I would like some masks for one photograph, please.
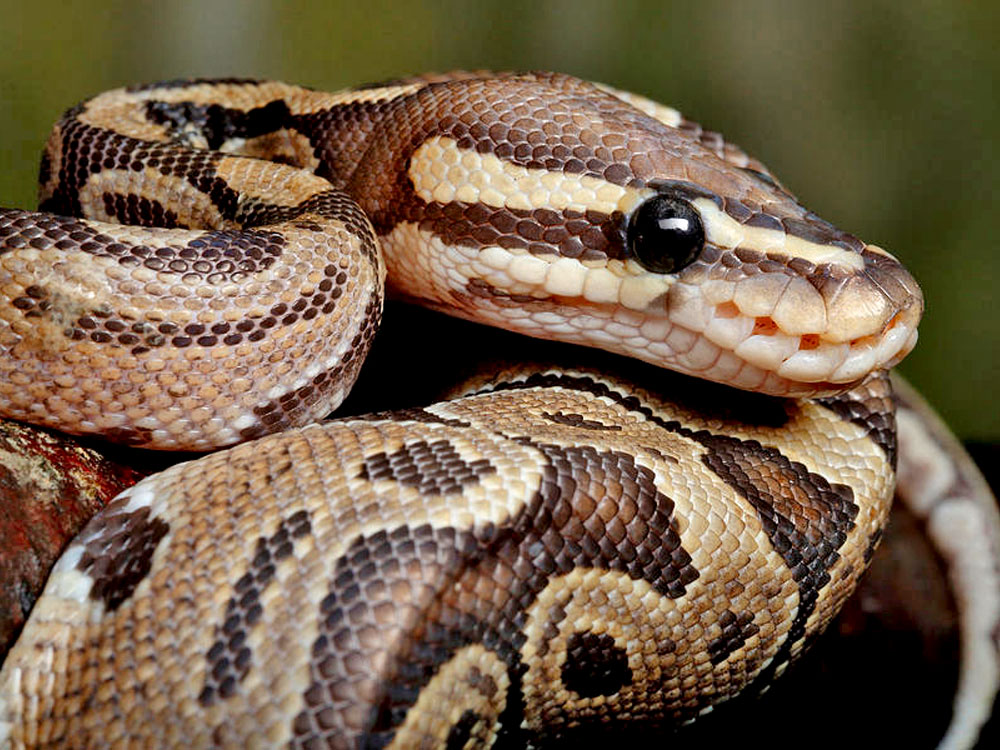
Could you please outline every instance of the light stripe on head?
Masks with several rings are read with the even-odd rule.
[[[409,176],[416,194],[426,202],[447,203],[457,201],[470,204],[481,203],[497,208],[508,208],[528,211],[537,209],[587,211],[609,214],[616,212],[626,213],[654,191],[647,188],[639,189],[616,184],[593,176],[554,170],[523,167],[494,155],[463,148],[453,139],[445,136],[435,136],[420,145],[410,159]]]

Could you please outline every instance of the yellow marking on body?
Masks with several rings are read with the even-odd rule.
[[[122,90],[116,90],[99,95],[87,103],[76,119],[89,126],[118,133],[139,140],[161,142],[168,140],[169,132],[166,126],[148,121],[143,110]]]
[[[519,166],[492,155],[461,148],[456,141],[445,136],[437,136],[423,143],[413,154],[408,173],[416,194],[427,202],[449,203],[456,201],[473,204],[480,203],[494,207],[530,211],[537,209],[587,211],[610,214],[616,211],[626,213],[655,192],[649,188],[639,189],[619,185],[591,176]]]
[[[315,195],[331,189],[331,184],[326,180],[301,169],[253,159],[232,157],[222,159],[216,166],[216,174],[226,182],[227,186],[239,193],[243,199],[254,198],[271,205],[286,206],[295,206]]]
[[[692,203],[701,216],[707,240],[720,247],[734,249],[741,247],[767,253],[775,253],[804,259],[817,265],[830,264],[856,271],[864,269],[864,261],[860,254],[834,245],[814,243],[780,230],[748,226],[741,224],[724,212],[712,201],[706,198],[697,198]]]
[[[411,95],[426,87],[426,82],[415,82],[408,84],[386,86],[356,90],[349,89],[331,94],[325,94],[326,100],[325,106],[316,109],[323,109],[330,106],[341,106],[354,103],[366,103],[384,102]]]

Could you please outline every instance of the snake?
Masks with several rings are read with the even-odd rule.
[[[643,96],[562,74],[457,72],[408,78],[331,93],[279,82],[242,79],[178,80],[104,92],[69,110],[53,128],[41,161],[39,211],[0,208],[0,416],[147,449],[213,452],[146,478],[111,501],[65,550],[0,672],[0,747],[545,747],[586,733],[643,727],[661,738],[742,694],[761,693],[807,648],[851,593],[884,533],[898,477],[950,567],[962,609],[963,659],[955,716],[941,747],[969,746],[987,717],[997,687],[1000,524],[988,490],[949,432],[889,370],[913,348],[924,305],[919,285],[896,258],[806,210],[764,165],[718,134]],[[436,361],[413,361],[382,377],[380,389],[400,392],[417,370],[435,372],[447,394],[433,403],[326,420],[349,393],[375,335],[387,296],[521,335],[484,368],[459,383]]]

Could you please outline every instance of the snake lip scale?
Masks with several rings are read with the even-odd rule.
[[[988,711],[999,680],[991,634],[1000,620],[999,518],[976,473],[915,394],[895,395],[887,372],[914,347],[924,299],[914,279],[890,253],[840,230],[801,206],[764,165],[718,135],[643,97],[562,74],[457,72],[328,93],[273,81],[226,79],[165,82],[102,93],[69,110],[52,130],[41,164],[39,212],[0,208],[0,416],[164,451],[225,449],[150,477],[113,499],[68,547],[0,672],[0,746],[524,747],[556,742],[578,726],[676,728],[740,693],[762,691],[831,619],[863,573],[885,527],[899,467],[928,481],[901,485],[927,520],[959,590],[965,654],[954,721],[942,747],[969,745]],[[488,367],[436,404],[318,423],[347,397],[378,327],[386,294],[477,322],[606,352]],[[952,528],[978,518],[978,543],[955,544]],[[909,434],[896,436],[896,411]]]

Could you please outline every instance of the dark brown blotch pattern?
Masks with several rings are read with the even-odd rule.
[[[625,221],[621,213],[606,214],[592,211],[584,212],[570,210],[556,211],[548,209],[523,210],[457,202],[443,204],[433,203],[419,205],[419,214],[408,218],[417,222],[420,228],[439,237],[448,244],[480,248],[499,246],[508,249],[523,249],[533,254],[545,256],[556,254],[585,261],[625,257]]]
[[[188,348],[192,346],[211,347],[219,345],[234,346],[245,341],[253,343],[263,340],[272,329],[293,324],[299,320],[313,320],[320,316],[332,313],[343,294],[348,282],[347,275],[335,266],[330,266],[312,296],[302,296],[293,303],[277,303],[265,315],[232,322],[223,320],[207,323],[189,323],[182,326],[169,321],[139,321],[114,317],[110,309],[98,308],[79,318],[67,329],[66,335],[73,340],[89,339],[98,343],[114,343],[127,348],[135,355],[160,347]],[[370,342],[373,332],[357,334],[351,346],[362,346]],[[44,301],[32,308],[24,307],[26,316],[37,314],[47,308]],[[297,397],[300,402],[311,405],[309,386],[303,388]],[[340,369],[349,370],[354,359],[360,356],[352,347],[347,361]],[[366,309],[365,325],[378,324],[373,311]],[[331,373],[315,378],[313,386],[331,380]]]
[[[403,526],[355,539],[337,562],[333,581],[319,608],[319,634],[311,648],[310,685],[303,695],[304,707],[292,722],[291,748],[354,748],[364,740],[380,747],[391,738],[391,730],[401,724],[420,689],[461,643],[459,637],[451,637],[439,623],[419,615],[454,572],[480,555],[475,539],[466,532],[423,525],[415,527]],[[404,623],[427,622],[400,645],[398,673],[387,679],[373,671],[372,656],[393,643]],[[364,706],[373,706],[374,717],[365,715]]]
[[[445,438],[430,442],[422,440],[409,443],[390,453],[380,452],[366,457],[358,477],[373,482],[384,480],[394,481],[404,485],[414,487],[422,494],[455,494],[461,492],[466,485],[477,483],[485,475],[495,473],[496,469],[486,458],[469,462],[463,459],[454,446]]]
[[[205,683],[197,699],[202,706],[211,706],[218,698],[225,699],[231,697],[252,666],[253,655],[247,641],[248,633],[259,621],[263,613],[262,594],[273,583],[277,563],[293,553],[295,541],[311,534],[311,525],[308,513],[302,509],[280,522],[274,535],[258,538],[248,571],[235,583],[235,592],[227,603],[222,623],[215,628],[216,638],[205,656],[207,663]]]
[[[725,610],[720,617],[718,623],[722,629],[722,634],[708,644],[708,650],[712,664],[719,664],[723,662],[733,653],[744,646],[748,639],[759,632],[759,627],[754,622],[754,617],[752,613],[746,612],[735,613],[730,610]]]
[[[445,745],[445,750],[464,750],[468,742],[473,736],[473,732],[477,726],[482,721],[482,717],[471,709],[466,709],[458,720],[451,728],[447,737]]]
[[[171,228],[176,228],[182,226],[178,221],[177,214],[158,201],[132,194],[124,194],[105,192],[102,197],[106,214],[114,221],[121,224]]]
[[[131,498],[126,496],[114,500],[89,523],[83,534],[83,538],[88,538],[84,551],[77,564],[77,570],[90,577],[93,582],[89,595],[89,599],[101,601],[108,610],[114,611],[132,596],[138,586],[151,571],[153,556],[160,541],[169,531],[170,525],[160,518],[151,516],[150,508],[144,507],[128,512],[122,511]]]
[[[496,390],[528,388],[544,385],[573,389],[608,398],[668,430],[697,442],[706,448],[701,460],[722,480],[750,502],[760,518],[764,531],[791,571],[800,589],[800,604],[786,640],[768,669],[772,671],[789,658],[791,647],[802,638],[809,615],[813,612],[821,590],[830,580],[830,570],[840,558],[839,552],[854,524],[859,509],[850,486],[828,481],[798,462],[791,461],[777,449],[758,442],[686,427],[679,422],[662,419],[636,397],[620,393],[587,376],[538,374],[516,383],[502,383]],[[690,382],[701,396],[694,401],[697,408],[706,394],[719,393],[721,402],[707,409],[707,414],[731,412],[729,417],[749,419],[748,424],[781,425],[791,417],[781,400],[741,393],[734,399],[733,394],[683,378],[677,378],[680,383]],[[762,681],[770,680],[770,673]]]
[[[355,539],[337,564],[337,573],[321,606],[321,634],[313,646],[312,684],[304,696],[307,707],[294,722],[295,746],[305,747],[317,742],[333,748],[358,742],[381,746],[391,740],[423,688],[457,649],[469,644],[482,644],[508,665],[512,685],[502,725],[516,736],[523,705],[517,685],[526,667],[520,662],[528,610],[552,579],[582,567],[621,571],[637,580],[646,580],[662,595],[679,598],[698,574],[674,526],[672,501],[657,490],[653,473],[625,453],[525,442],[540,451],[546,462],[538,491],[522,510],[502,525],[487,524],[471,529],[404,526]],[[391,474],[415,484],[433,479],[439,491],[439,466],[450,453],[444,440],[434,456],[430,446],[412,444],[391,454],[373,456],[361,475],[370,480]],[[622,671],[620,656],[597,636],[580,635],[568,679],[583,690],[584,675],[602,675],[596,686],[605,694],[618,689],[631,677]],[[371,672],[371,657],[361,655],[395,642],[391,660],[382,673]],[[357,704],[373,706],[363,726],[352,725],[350,707]],[[536,643],[543,657],[549,643]]]
[[[228,139],[239,138],[248,139],[280,130],[288,120],[290,112],[287,102],[277,99],[248,110],[232,109],[219,103],[201,104],[190,102],[170,102],[150,100],[145,103],[146,118],[151,122],[166,126],[170,131],[183,137],[195,128],[205,140],[209,149],[219,149]]]
[[[829,482],[800,463],[791,461],[775,448],[764,446],[756,441],[681,429],[677,430],[708,448],[701,461],[753,506],[771,543],[787,565],[799,587],[799,605],[785,641],[769,667],[771,671],[789,659],[792,647],[805,636],[807,620],[814,610],[821,590],[831,581],[830,571],[840,559],[839,550],[847,539],[859,509],[852,490],[846,485]]]
[[[611,696],[632,682],[632,675],[625,650],[616,644],[613,638],[605,633],[579,632],[568,637],[566,659],[561,668],[561,679],[564,686],[581,697]]]

